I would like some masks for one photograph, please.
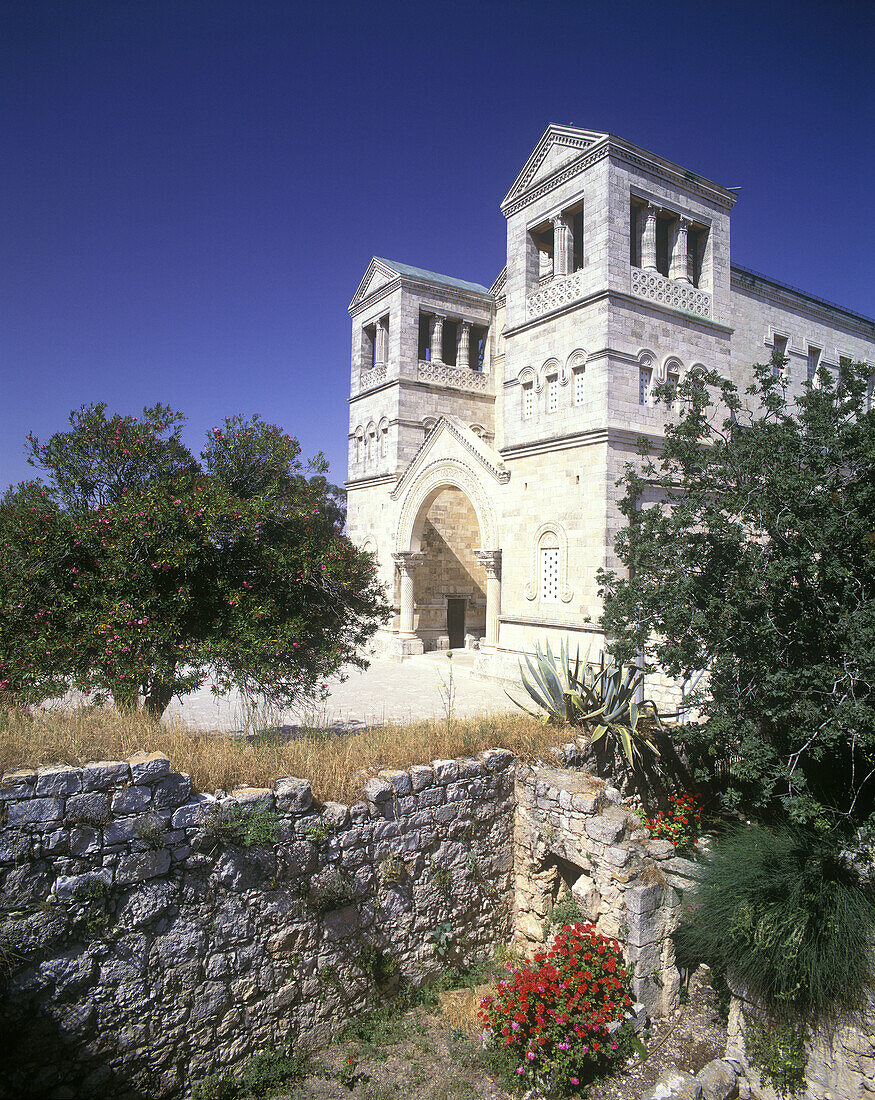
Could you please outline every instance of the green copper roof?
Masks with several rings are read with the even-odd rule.
[[[459,279],[405,264],[378,257],[374,258],[401,274],[485,295],[490,295],[489,289],[480,284]]]

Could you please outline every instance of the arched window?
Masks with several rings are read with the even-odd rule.
[[[541,603],[569,603],[574,593],[567,583],[568,567],[568,542],[566,533],[561,524],[552,521],[541,525],[534,535],[532,545],[531,574],[525,588],[525,597],[531,601],[537,600]]]

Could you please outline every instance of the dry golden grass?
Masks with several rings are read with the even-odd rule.
[[[360,798],[363,782],[382,768],[406,768],[413,764],[474,754],[486,748],[505,747],[523,760],[546,755],[550,747],[568,741],[568,730],[546,726],[524,714],[394,724],[343,734],[317,728],[288,739],[278,734],[257,735],[253,740],[193,730],[172,719],[157,723],[138,713],[121,713],[112,709],[80,708],[70,711],[0,712],[0,772],[19,767],[62,763],[80,765],[91,760],[125,759],[139,750],[164,752],[175,770],[190,774],[196,791],[230,790],[242,786],[269,786],[274,778],[290,775],[310,779],[316,798],[350,803]]]

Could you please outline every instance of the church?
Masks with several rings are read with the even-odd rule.
[[[601,645],[597,570],[620,567],[612,546],[620,523],[618,479],[645,436],[657,447],[671,409],[652,400],[656,385],[711,367],[744,388],[753,366],[778,352],[787,357],[786,382],[792,394],[822,366],[835,369],[843,359],[875,362],[875,321],[730,262],[730,221],[735,192],[613,135],[550,125],[500,205],[507,222],[507,265],[489,287],[390,260],[373,258],[353,298],[347,531],[355,542],[375,554],[381,578],[394,598],[396,615],[377,638],[378,653],[400,659],[432,649],[472,649],[480,676],[515,677],[520,655],[546,639],[594,653]]]

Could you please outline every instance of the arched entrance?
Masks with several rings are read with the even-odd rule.
[[[401,656],[444,645],[460,649],[469,635],[482,640],[484,646],[494,646],[497,642],[500,595],[500,551],[496,545],[497,529],[494,507],[468,466],[456,460],[442,459],[425,468],[401,500],[394,558],[398,567],[396,594],[401,608],[398,634]]]

